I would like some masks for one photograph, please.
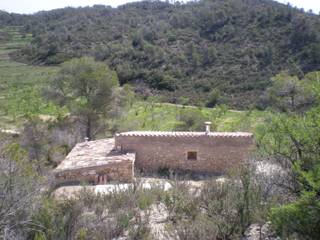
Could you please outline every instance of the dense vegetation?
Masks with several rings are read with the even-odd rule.
[[[111,68],[116,70],[121,84],[131,83],[136,85],[136,91],[144,95],[150,94],[148,88],[159,90],[173,103],[187,100],[191,104],[202,104],[215,105],[207,98],[215,91],[220,98],[213,102],[226,103],[243,108],[256,103],[260,94],[270,83],[270,78],[283,70],[287,70],[301,78],[307,72],[319,69],[320,29],[319,16],[268,0],[217,0],[213,1],[205,0],[186,4],[151,1],[127,4],[115,9],[103,6],[95,6],[91,8],[68,8],[39,13],[29,16],[0,14],[7,24],[15,24],[23,22],[25,32],[33,34],[34,38],[29,46],[16,54],[15,58],[35,64],[58,64],[75,57],[90,55],[101,61],[105,61]]]
[[[320,72],[316,72],[309,75],[309,79],[312,79],[311,83],[315,98],[316,105],[302,114],[290,112],[283,114],[279,114],[275,115],[270,123],[265,125],[259,135],[260,144],[260,150],[267,156],[275,159],[289,174],[288,179],[290,179],[288,183],[281,186],[291,191],[292,198],[283,205],[274,206],[271,211],[270,218],[277,231],[285,239],[318,239],[320,236],[319,228],[320,220],[319,216],[320,210],[320,183],[319,179],[320,173],[319,148],[320,112],[319,105],[320,89],[319,80]],[[291,109],[290,104],[287,108]]]
[[[151,225],[160,223],[165,234],[164,239],[241,239],[251,224],[259,225],[260,239],[272,239],[275,234],[285,239],[320,239],[320,162],[320,72],[312,71],[319,68],[319,16],[266,0],[216,0],[174,5],[162,2],[145,2],[125,5],[115,9],[102,6],[76,9],[67,8],[28,16],[0,12],[0,23],[5,26],[0,31],[0,238],[41,240],[46,239],[115,239],[121,237],[128,239],[153,239],[161,233]],[[252,131],[256,135],[257,151],[252,160],[235,171],[229,172],[223,182],[212,177],[202,184],[191,185],[169,170],[156,172],[156,177],[167,177],[173,188],[166,191],[158,184],[146,189],[141,188],[139,174],[132,188],[107,195],[97,195],[84,191],[72,199],[61,201],[52,196],[55,186],[51,176],[52,169],[61,161],[74,145],[85,137],[104,138],[119,131],[138,130],[185,130],[198,131],[203,129],[203,121],[213,121],[213,129],[220,131]],[[260,110],[235,111],[221,102],[244,107],[249,103],[255,104]],[[262,231],[267,221],[275,232],[268,236]],[[2,128],[19,130],[21,134],[2,133]],[[189,106],[190,103],[205,104],[210,108]],[[35,65],[13,61],[13,57]],[[90,57],[71,59],[91,54],[96,60]],[[165,103],[169,100],[180,104]],[[37,66],[42,64],[55,66]]]
[[[195,107],[186,105],[188,101],[181,99],[182,105],[177,105],[164,103],[164,98],[160,96],[151,96],[144,100],[135,97],[132,92],[130,86],[126,85],[120,93],[116,94],[119,98],[112,98],[111,105],[114,107],[108,112],[108,116],[114,116],[117,118],[108,119],[108,123],[103,123],[107,128],[108,135],[117,131],[140,130],[160,130],[164,131],[177,130],[203,130],[203,121],[212,120],[214,129],[220,131],[253,131],[256,126],[264,121],[271,113],[266,111],[250,110],[252,111],[234,111],[225,105],[216,106],[216,108]],[[0,40],[0,128],[7,129],[22,129],[27,120],[35,121],[34,117],[46,120],[64,117],[69,110],[65,107],[62,108],[56,105],[51,101],[47,101],[44,95],[49,98],[48,93],[55,90],[48,91],[48,85],[58,85],[51,79],[57,79],[56,73],[61,69],[55,66],[35,66],[19,63],[10,59],[9,55],[28,43],[31,39],[31,35],[23,36],[21,33],[21,27],[8,27],[0,30],[1,34],[7,36],[6,40]],[[130,104],[124,109],[120,106],[124,104]],[[81,134],[82,140],[85,134]],[[67,124],[67,128],[72,127]]]

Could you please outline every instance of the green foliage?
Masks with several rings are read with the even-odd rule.
[[[319,124],[319,107],[307,112],[304,116],[292,115],[294,116],[278,115],[274,116],[271,123],[269,124],[260,132],[258,140],[259,141],[263,151],[282,160],[282,164],[292,167],[295,167],[297,171],[301,168],[302,171],[311,171],[318,163],[318,155],[319,153],[317,149],[319,149],[318,142],[320,125]]]
[[[165,194],[163,198],[167,209],[169,213],[169,219],[174,223],[183,219],[190,219],[194,220],[196,216],[198,213],[198,208],[199,206],[196,200],[197,199],[192,198],[188,189],[188,185],[182,183],[182,184],[178,182],[175,182],[175,184],[170,192]]]
[[[273,208],[270,214],[270,217],[272,220],[273,225],[279,234],[284,238],[289,238],[296,234],[302,239],[319,239],[320,235],[320,229],[319,231],[320,221],[320,203],[319,198],[315,192],[304,192],[298,200],[292,203],[277,208]]]
[[[137,200],[138,202],[137,201],[138,206],[141,210],[145,210],[149,208],[154,201],[155,203],[154,195],[149,193],[147,190],[146,192],[142,192],[139,196]]]
[[[307,74],[304,79],[299,80],[297,76],[292,76],[285,72],[283,72],[272,78],[272,86],[267,89],[266,94],[264,101],[268,101],[265,104],[284,112],[304,110],[314,105],[317,99],[315,88],[318,83],[318,76],[319,72],[315,72]]]
[[[261,200],[258,187],[255,184],[252,178],[250,169],[244,168],[232,177],[232,178],[223,182],[213,180],[209,180],[199,189],[195,189],[187,184],[179,182],[174,182],[173,188],[164,195],[162,199],[165,204],[169,214],[170,226],[178,235],[180,239],[239,239],[243,233],[251,223],[257,220],[255,217],[259,211],[263,209],[260,204]],[[260,214],[262,219],[266,220],[267,215]]]
[[[113,89],[119,85],[118,81],[117,74],[109,69],[105,64],[96,62],[93,58],[84,57],[79,59],[74,59],[63,64],[60,70],[53,80],[51,81],[49,86],[46,91],[48,98],[62,106],[66,106],[72,115],[73,114],[79,117],[85,122],[86,130],[86,135],[90,140],[94,135],[94,124],[98,122],[101,118],[106,116],[107,112],[110,111]]]
[[[117,220],[118,224],[121,229],[127,229],[129,225],[130,221],[133,217],[133,216],[131,212],[127,213],[123,213],[119,215]]]
[[[57,166],[75,144],[83,139],[83,135],[81,135],[81,125],[75,122],[67,116],[61,116],[61,118],[56,118],[52,116],[33,116],[28,118],[20,132],[19,142],[22,148],[26,151],[29,161],[36,169],[39,174],[44,175],[53,168]]]
[[[160,206],[164,214],[168,213],[168,217],[165,221],[167,226],[166,230],[168,234],[178,235],[180,239],[238,239],[249,224],[255,221],[254,216],[259,209],[257,203],[261,202],[254,182],[251,178],[250,171],[245,169],[231,179],[225,182],[209,181],[203,186],[202,190],[192,187],[185,182],[170,181],[174,187],[166,191],[156,184],[152,185],[150,189],[142,189],[142,185],[135,183],[133,188],[121,191],[116,191],[107,195],[97,195],[90,191],[84,190],[68,200],[59,201],[46,197],[41,204],[39,210],[35,212],[33,219],[35,226],[29,233],[29,239],[113,239],[127,233],[129,239],[153,239],[150,233],[149,217],[154,208]]]
[[[39,228],[34,230],[36,231],[31,233],[31,239],[56,239],[57,237],[61,237],[64,235],[63,220],[63,214],[64,214],[60,208],[59,210],[59,205],[52,199],[48,199],[44,198],[40,208],[37,213],[34,214],[33,220]]]
[[[184,110],[186,109],[181,109],[179,113],[178,118],[179,122],[175,128],[175,130],[182,131],[204,131],[204,123],[206,120],[205,116],[204,116],[200,110],[196,109],[190,109]]]
[[[107,195],[97,195],[91,191],[84,189],[72,198],[61,201],[51,198],[44,198],[38,211],[34,213],[33,220],[35,226],[29,233],[30,239],[44,238],[49,240],[60,239],[104,239],[109,240],[123,236],[127,231],[130,239],[149,239],[148,215],[142,215],[139,205],[147,198],[152,199],[147,205],[143,205],[146,212],[150,205],[155,203],[163,193],[161,189],[154,187],[149,190],[143,190],[138,185],[135,189],[131,188],[123,191],[116,191]]]
[[[65,109],[61,109],[54,105],[53,103],[44,101],[41,95],[41,88],[47,84],[47,80],[56,72],[57,67],[29,66],[20,62],[11,61],[10,57],[13,53],[31,41],[31,37],[30,34],[22,34],[22,27],[0,27],[0,34],[6,34],[7,38],[0,41],[0,122],[0,128],[11,128],[14,126],[21,126],[25,118],[40,114],[57,116],[57,115],[65,113]]]
[[[80,229],[77,236],[77,240],[83,240],[87,239],[87,230],[85,228],[81,228],[83,229]]]
[[[243,0],[212,1],[204,0],[183,4],[158,1],[148,1],[126,4],[115,9],[103,6],[88,8],[67,8],[25,16],[0,12],[0,19],[6,25],[16,23],[24,27],[24,31],[33,34],[34,38],[23,50],[15,54],[16,58],[38,64],[58,64],[75,57],[89,55],[105,62],[118,73],[120,83],[136,83],[160,90],[172,103],[182,96],[188,97],[193,105],[206,103],[208,94],[211,89],[219,89],[225,103],[233,106],[244,108],[257,101],[262,92],[270,83],[269,79],[284,69],[294,73],[305,73],[319,69],[319,20],[318,16],[273,1]]]
[[[301,88],[300,83],[298,78],[294,76],[291,76],[285,73],[281,73],[283,74],[279,74],[273,78],[272,79],[272,83],[273,83],[272,87],[267,90],[269,90],[268,92],[272,101],[274,106],[276,106],[282,110],[290,109],[292,111],[296,110],[297,105],[296,101],[297,95],[298,95]]]
[[[249,111],[237,111],[229,110],[227,106],[223,105],[220,105],[214,108],[198,108],[191,106],[185,106],[163,103],[151,103],[136,101],[121,118],[117,119],[118,131],[139,130],[152,130],[161,131],[184,130],[188,130],[204,131],[204,121],[212,121],[212,129],[218,131],[254,131],[259,125],[264,123],[272,113],[265,111],[259,111],[255,110]],[[187,120],[192,125],[187,126]]]
[[[33,227],[32,217],[33,213],[38,209],[39,199],[38,197],[43,180],[34,170],[34,166],[28,162],[25,151],[16,143],[10,141],[7,136],[5,139],[1,135],[0,144],[0,224],[0,238],[21,239],[25,239],[29,229]]]
[[[33,239],[34,240],[46,240],[46,237],[41,233],[36,233],[36,234]]]
[[[258,141],[261,148],[262,152],[276,159],[289,173],[291,182],[286,188],[291,189],[292,194],[295,196],[295,200],[290,203],[272,209],[270,216],[272,222],[276,230],[285,238],[289,238],[295,236],[299,239],[318,239],[320,232],[314,229],[319,229],[320,218],[319,212],[320,200],[319,202],[320,187],[320,182],[319,178],[320,172],[320,163],[319,159],[320,151],[319,139],[320,125],[320,109],[317,105],[302,115],[296,113],[275,115],[268,125],[266,125],[264,129],[260,129],[258,136]],[[313,85],[314,96],[318,95],[320,91],[317,81]],[[318,74],[313,74],[308,77],[314,77]]]
[[[207,101],[206,104],[207,107],[212,107],[216,106],[217,102],[218,103],[220,96],[220,91],[216,89],[213,89],[210,93]]]
[[[320,101],[320,90],[319,92],[320,86],[320,72],[318,71],[314,72],[311,72],[307,74],[304,76],[304,80],[305,82],[303,84],[304,90],[306,93],[310,93],[308,94],[315,99],[315,103],[319,105]]]

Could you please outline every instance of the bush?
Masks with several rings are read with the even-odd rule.
[[[296,202],[275,208],[272,209],[270,216],[273,226],[276,230],[279,235],[285,239],[291,239],[296,233],[300,239],[306,239],[304,240],[313,239],[320,239],[320,205],[319,196],[314,192],[305,192]]]
[[[179,239],[190,240],[207,240],[218,239],[218,227],[216,223],[207,217],[203,215],[198,215],[197,218],[191,221],[189,220],[180,222],[178,226],[176,226],[176,232],[179,238]]]
[[[133,215],[130,211],[129,213],[123,213],[118,216],[117,222],[119,226],[121,229],[125,229],[128,228],[130,221],[133,217]]]
[[[240,238],[251,223],[259,221],[266,222],[267,218],[265,207],[261,202],[261,197],[260,192],[255,184],[255,180],[252,175],[252,169],[248,166],[244,166],[241,170],[237,172],[230,178],[222,182],[214,180],[210,180],[201,188],[201,192],[189,185],[177,182],[171,190],[164,194],[163,200],[169,214],[170,226],[173,230],[172,231],[177,233],[180,239],[236,239]]]
[[[153,194],[148,191],[145,191],[141,192],[138,196],[137,200],[137,204],[139,208],[139,209],[144,210],[148,209],[155,200]]]
[[[180,116],[179,114],[178,119],[180,122],[175,126],[175,130],[180,131],[204,131],[204,122],[207,120],[200,110],[196,109],[182,109],[180,112]]]
[[[220,91],[217,89],[213,89],[210,93],[208,97],[208,99],[206,103],[206,106],[209,107],[213,107],[217,105],[220,98]]]

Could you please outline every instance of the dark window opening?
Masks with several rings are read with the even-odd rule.
[[[187,153],[187,160],[197,160],[197,152],[193,151],[191,151]]]

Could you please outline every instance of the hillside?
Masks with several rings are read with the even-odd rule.
[[[42,96],[41,91],[42,87],[46,85],[52,75],[56,73],[58,68],[54,66],[34,66],[21,63],[12,60],[9,56],[12,52],[16,51],[30,42],[32,38],[31,34],[27,35],[21,35],[22,27],[8,27],[0,29],[0,34],[7,37],[0,41],[0,129],[20,129],[29,116],[47,116],[45,115],[56,116],[61,111],[54,105],[45,101]],[[183,130],[203,130],[203,122],[209,120],[213,122],[213,129],[220,131],[254,131],[256,127],[268,117],[269,113],[261,111],[233,111],[224,106],[213,108],[199,108],[191,106],[186,106],[162,103],[158,103],[151,98],[151,100],[133,102],[129,109],[120,117],[111,121],[111,128],[119,131],[138,130],[146,130],[169,131],[183,128]],[[182,126],[183,122],[189,120],[194,121],[188,126]]]
[[[219,101],[240,108],[244,108],[257,102],[258,97],[270,82],[270,78],[282,70],[288,70],[297,76],[320,68],[320,31],[319,16],[312,14],[269,0],[204,0],[185,4],[171,4],[163,2],[143,2],[127,4],[116,8],[97,6],[90,8],[68,8],[39,13],[30,16],[12,15],[5,17],[7,24],[24,22],[25,31],[33,34],[34,38],[30,45],[14,55],[16,59],[38,65],[57,64],[74,57],[85,55],[93,55],[99,60],[104,61],[117,71],[122,84],[129,82],[137,86],[137,92],[149,95],[149,88],[161,92],[169,102],[180,102],[180,96],[187,98],[189,104],[204,104],[213,89],[218,89],[222,95]]]
[[[17,51],[30,42],[32,37],[30,34],[21,35],[22,27],[12,27],[0,28],[0,128],[10,129],[18,127],[22,121],[24,121],[27,115],[34,114],[53,114],[56,108],[51,104],[44,102],[41,96],[40,90],[52,74],[56,71],[57,67],[32,66],[14,61],[9,56],[12,52]]]
[[[115,9],[102,6],[75,9],[69,8],[29,15],[8,14],[0,10],[0,239],[58,240],[63,239],[128,239],[173,239],[177,240],[260,239],[320,239],[320,140],[320,72],[308,72],[319,69],[319,16],[266,0],[204,0],[187,4],[156,2],[144,2],[125,5]],[[116,138],[138,134],[138,139],[128,137],[128,144],[142,146],[148,151],[131,151]],[[141,131],[202,131],[203,133],[148,133],[114,134],[132,130]],[[113,174],[123,172],[135,178],[126,183],[112,179]],[[212,121],[212,133],[204,135],[204,121]],[[84,57],[59,65],[67,59],[91,54],[97,58]],[[158,167],[149,172],[143,170],[145,166],[151,166],[153,161]],[[64,175],[54,170],[60,164],[71,168],[62,168]],[[68,153],[76,158],[61,163]],[[263,104],[251,109],[262,95]],[[123,160],[131,160],[131,167],[121,164]],[[252,154],[245,156],[246,146],[253,150]],[[140,156],[147,158],[139,169]],[[117,72],[123,86],[119,86],[114,68]],[[82,143],[85,138],[93,141]],[[77,151],[70,151],[76,145]],[[234,133],[214,133],[224,131]],[[73,176],[72,169],[78,173]]]

